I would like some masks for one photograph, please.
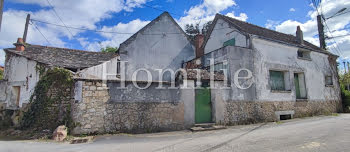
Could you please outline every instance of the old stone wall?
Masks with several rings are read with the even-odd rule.
[[[109,83],[107,84],[100,81],[79,81],[80,85],[76,85],[76,87],[81,87],[81,91],[75,91],[77,92],[81,92],[81,98],[76,98],[76,100],[72,107],[72,118],[76,125],[72,132],[74,134],[106,133],[107,132],[130,132],[135,133],[152,132],[172,130],[179,130],[184,129],[184,103],[182,102],[156,101],[158,100],[150,101],[136,101],[139,98],[135,97],[135,101],[118,101],[115,97],[112,101],[110,94],[115,94],[116,89],[112,89],[114,93],[110,93],[110,86],[114,86]]]
[[[294,102],[235,102],[231,101],[225,103],[224,119],[223,124],[228,125],[239,125],[255,123],[262,122],[266,122],[277,121],[278,119],[275,112],[278,111],[294,111],[294,118],[311,116],[320,115],[328,115],[332,113],[336,113],[342,109],[341,102],[339,101],[316,101]]]
[[[114,132],[116,131],[138,133],[149,132],[167,131],[172,130],[179,130],[184,129],[184,103],[158,103],[113,103],[107,104],[107,109],[105,119],[105,128],[107,132]]]

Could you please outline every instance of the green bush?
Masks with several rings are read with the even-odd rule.
[[[341,94],[342,98],[343,106],[345,109],[349,109],[350,105],[350,91],[346,90],[344,85],[341,85]]]

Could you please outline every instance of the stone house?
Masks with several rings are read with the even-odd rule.
[[[30,45],[25,46],[19,41],[16,45],[16,49],[4,49],[7,55],[5,66],[5,81],[0,83],[0,103],[4,103],[7,108],[22,107],[27,103],[39,78],[40,72],[38,65],[43,65],[47,68],[52,67],[60,67],[70,70],[74,76],[75,83],[71,96],[71,118],[78,125],[71,131],[75,134],[116,132],[149,132],[187,129],[198,123],[213,123],[226,125],[245,124],[258,122],[273,121],[290,117],[298,117],[336,112],[341,108],[340,95],[337,73],[336,56],[302,39],[302,32],[299,28],[296,36],[289,35],[270,30],[218,14],[214,20],[208,36],[198,35],[193,45],[181,28],[166,11],[120,45],[118,54],[112,54]]]
[[[58,48],[34,45],[29,44],[24,47],[23,41],[20,37],[17,43],[15,42],[16,48],[12,48],[4,49],[6,56],[5,64],[4,79],[0,83],[0,104],[8,109],[17,109],[23,107],[28,103],[30,98],[39,79],[40,73],[42,68],[59,67],[67,69],[73,72],[73,73],[99,64],[104,61],[108,61],[118,56],[117,54],[111,53],[104,53],[83,51],[70,49]]]
[[[295,117],[307,116],[335,112],[342,110],[340,91],[338,80],[337,64],[336,62],[337,56],[308,42],[303,39],[303,33],[299,27],[297,27],[296,36],[285,34],[251,24],[218,14],[217,14],[209,31],[209,36],[204,40],[197,54],[205,54],[187,63],[187,67],[197,67],[208,69],[210,64],[208,59],[213,58],[214,71],[218,71],[222,70],[226,71],[230,89],[222,91],[221,101],[217,103],[221,108],[216,110],[221,112],[216,116],[216,123],[222,122],[225,124],[243,124],[252,122],[271,121]],[[240,74],[246,78],[239,80],[235,83],[234,79]],[[234,73],[240,69],[244,70],[240,73]]]

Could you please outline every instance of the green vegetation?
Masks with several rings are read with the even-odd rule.
[[[30,99],[30,102],[21,119],[20,123],[20,127],[23,129],[37,128],[42,130],[47,129],[54,130],[57,126],[61,125],[65,125],[69,128],[73,126],[73,123],[70,114],[70,90],[73,85],[73,81],[71,72],[67,70],[60,68],[55,68],[51,69],[46,70],[48,71],[41,70],[41,72],[45,72],[41,76],[41,77],[35,88],[34,92]]]
[[[191,24],[187,24],[185,25],[185,29],[186,35],[187,33],[191,40],[192,41],[194,41],[196,35],[198,34],[202,34],[206,37],[209,31],[211,24],[212,26],[212,21],[210,21],[204,24],[202,29],[200,31],[199,24],[200,23],[194,24],[196,25]]]
[[[105,48],[101,48],[101,52],[105,52],[114,53],[118,53],[118,49],[119,51],[118,47],[112,47],[108,46]]]
[[[285,123],[281,121],[278,121],[275,123],[279,125]]]
[[[331,116],[339,116],[339,114],[337,113],[332,113]]]
[[[345,112],[349,112],[350,110],[349,111],[350,105],[350,93],[349,88],[347,88],[349,83],[350,86],[350,74],[348,73],[340,75],[340,79],[339,82],[340,80],[341,93],[343,104],[343,105]]]
[[[0,70],[0,80],[4,79],[3,78],[3,72],[4,71]]]

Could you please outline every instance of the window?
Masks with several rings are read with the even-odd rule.
[[[301,59],[311,60],[310,53],[310,51],[302,50],[298,50],[297,53],[298,58]]]
[[[325,78],[325,82],[326,86],[333,86],[333,80],[332,76],[326,76]]]
[[[284,91],[286,90],[285,81],[284,72],[280,71],[270,71],[270,82],[271,90],[280,91]]]
[[[304,73],[294,73],[294,79],[295,91],[296,99],[307,99],[307,94],[306,90],[305,77]]]
[[[117,76],[120,75],[120,67],[121,69],[120,64],[120,60],[118,60],[117,63]]]
[[[224,47],[229,46],[235,46],[235,38],[233,38],[229,40],[224,42],[223,45]]]

